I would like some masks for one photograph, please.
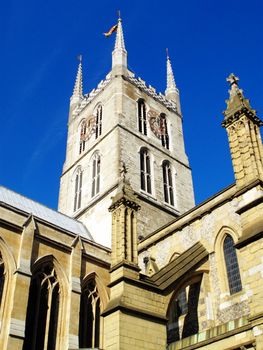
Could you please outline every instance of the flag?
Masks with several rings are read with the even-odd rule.
[[[111,28],[108,32],[102,34],[106,37],[108,37],[112,35],[112,33],[116,31],[118,26],[118,24],[117,24],[112,27]]]

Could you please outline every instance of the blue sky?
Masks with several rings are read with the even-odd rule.
[[[197,204],[230,184],[234,181],[226,133],[221,124],[228,87],[225,79],[233,71],[240,79],[240,85],[258,113],[259,117],[263,118],[263,67],[262,41],[263,2],[259,0],[229,0],[215,1],[207,0],[125,1],[43,0],[10,1],[1,3],[0,13],[1,51],[0,59],[1,95],[0,114],[1,121],[0,138],[0,184],[56,209],[59,186],[59,180],[65,155],[68,109],[77,69],[76,56],[81,53],[83,57],[84,81],[84,93],[92,90],[110,69],[114,37],[106,39],[101,34],[115,24],[117,10],[121,9],[129,68],[159,91],[164,91],[166,82],[166,65],[165,48],[168,47],[174,69],[175,79],[180,90],[184,124],[185,143],[192,170]]]

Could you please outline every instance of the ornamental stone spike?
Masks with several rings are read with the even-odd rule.
[[[79,62],[77,74],[75,83],[72,97],[82,98],[83,96],[83,89],[82,72],[82,57],[80,54],[79,58]]]
[[[175,80],[172,67],[170,58],[168,53],[168,49],[166,49],[167,57],[167,86],[165,91],[165,95],[167,99],[171,100],[176,102],[178,111],[181,115],[180,104],[179,91],[177,87],[176,86]]]
[[[120,17],[119,16],[115,44],[115,45],[114,49],[112,53],[112,68],[114,75],[123,74],[127,75],[127,52],[125,48],[124,38],[122,26],[122,21]]]

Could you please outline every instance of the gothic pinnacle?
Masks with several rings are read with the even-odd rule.
[[[115,74],[127,74],[127,52],[125,48],[124,35],[123,36],[122,21],[119,15],[118,21],[116,37],[114,49],[112,53],[112,70],[113,68]]]
[[[172,67],[170,58],[168,53],[168,49],[166,49],[167,57],[167,88],[166,86],[165,94],[167,98],[168,99],[173,101],[176,102],[178,112],[181,113],[180,104],[179,91],[176,85],[175,81]]]
[[[177,91],[176,85],[173,72],[171,63],[170,58],[168,53],[168,49],[166,49],[167,55],[167,83],[166,94],[171,93],[176,93]]]
[[[72,97],[76,98],[80,98],[79,99],[83,97],[83,90],[82,73],[82,55],[80,55],[79,57],[78,55],[79,62],[77,74],[75,83]]]

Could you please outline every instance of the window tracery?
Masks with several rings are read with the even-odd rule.
[[[242,290],[242,287],[240,274],[237,257],[236,250],[234,246],[234,241],[231,235],[227,234],[224,240],[223,247],[227,275],[230,294],[233,294],[238,292]]]
[[[59,285],[56,273],[52,263],[46,263],[41,266],[34,274],[32,278],[29,293],[27,313],[24,345],[23,350],[56,350],[58,316],[60,299],[59,296]]]
[[[3,294],[5,279],[5,268],[4,263],[1,252],[0,253],[0,310],[1,310]]]
[[[201,278],[200,280],[191,284],[186,287],[182,288],[173,296],[169,309],[168,313],[167,334],[167,343],[169,344],[176,341],[197,333],[198,333],[199,329],[198,312],[198,304],[199,300],[201,283]]]
[[[79,347],[84,348],[90,348],[99,347],[100,322],[100,299],[96,284],[94,280],[90,280],[83,288],[81,297],[80,314],[79,340]]]

